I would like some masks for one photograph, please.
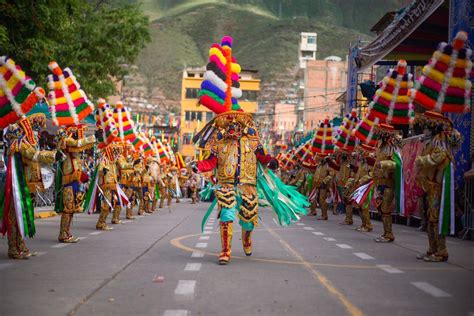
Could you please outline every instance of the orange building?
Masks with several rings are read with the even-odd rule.
[[[205,107],[198,104],[198,96],[201,84],[204,78],[205,67],[189,67],[184,69],[182,81],[181,106],[180,117],[181,117],[180,132],[180,145],[179,150],[183,157],[190,157],[194,158],[198,155],[195,147],[192,143],[192,137],[209,121],[213,118],[214,113]],[[260,89],[260,79],[257,79],[257,70],[245,70],[244,68],[240,74],[240,86],[242,90],[242,96],[239,100],[239,104],[245,112],[255,114],[257,110],[257,99]]]
[[[337,98],[346,90],[347,78],[347,62],[336,56],[332,56],[322,60],[307,61],[305,70],[304,91],[304,120],[305,124],[304,129],[309,130],[315,128],[319,121],[327,117],[331,118],[337,116],[341,116],[341,105]]]

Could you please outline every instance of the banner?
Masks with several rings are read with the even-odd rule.
[[[41,173],[44,189],[46,189],[50,188],[54,181],[54,175],[52,169],[44,167],[41,167]]]
[[[420,198],[423,194],[422,189],[418,186],[417,181],[418,172],[415,166],[415,161],[417,156],[421,155],[424,146],[419,135],[404,140],[404,144],[401,151],[403,162],[403,175],[405,194],[405,211],[406,217],[414,216],[418,217],[420,216],[418,204]]]
[[[472,114],[474,111],[474,107],[471,112],[463,115],[455,114],[448,115],[453,122],[455,128],[460,132],[463,137],[463,142],[460,149],[455,154],[455,161],[454,174],[456,191],[460,189],[462,190],[464,185],[464,173],[470,169],[471,165],[471,156],[474,154],[470,148],[474,147],[472,136]],[[457,32],[462,30],[468,33],[467,47],[473,48],[474,40],[474,29],[473,25],[474,17],[474,0],[451,0],[450,5],[449,32],[450,36],[449,41],[455,36]],[[474,104],[474,100],[471,100],[471,104]],[[473,81],[472,76],[469,80]]]
[[[435,11],[445,0],[415,0],[396,16],[392,23],[370,43],[366,46],[361,48],[357,57],[356,58],[356,62],[360,72],[363,71],[387,55],[387,54],[401,43]]]

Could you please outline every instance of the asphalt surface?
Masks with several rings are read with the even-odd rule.
[[[39,256],[23,261],[8,260],[6,238],[0,242],[0,315],[244,315],[461,315],[474,316],[474,242],[448,238],[449,263],[425,263],[415,258],[416,254],[425,250],[427,246],[426,235],[409,226],[393,225],[397,240],[392,244],[377,244],[372,240],[383,230],[379,222],[374,222],[375,228],[373,233],[361,233],[353,230],[360,221],[357,217],[353,226],[340,226],[343,216],[331,216],[328,222],[317,221],[315,217],[305,217],[298,223],[284,228],[277,225],[270,210],[262,208],[260,224],[254,234],[254,251],[252,257],[245,257],[241,246],[239,225],[234,225],[233,258],[228,266],[218,266],[216,256],[220,249],[218,219],[211,220],[204,234],[200,230],[201,219],[209,204],[192,205],[186,200],[167,209],[114,226],[115,230],[100,232],[95,230],[96,215],[79,214],[74,220],[73,233],[82,239],[78,244],[57,244],[59,217],[37,220],[37,237],[26,241],[30,249],[39,252]]]

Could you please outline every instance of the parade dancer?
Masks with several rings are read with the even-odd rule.
[[[448,253],[446,245],[446,236],[454,233],[455,204],[454,187],[454,159],[453,150],[461,144],[460,134],[454,129],[451,121],[441,113],[457,113],[461,114],[471,110],[472,86],[469,76],[472,70],[472,51],[466,47],[467,33],[462,31],[457,33],[451,43],[440,43],[429,62],[423,69],[423,73],[415,88],[411,92],[412,101],[427,112],[418,117],[422,127],[431,132],[431,137],[427,140],[421,156],[417,157],[415,162],[418,169],[418,178],[422,189],[426,195],[427,231],[429,247],[426,253],[418,255],[417,259],[423,259],[427,262],[442,262],[448,260]]]
[[[377,134],[379,143],[376,154],[376,161],[373,173],[375,196],[375,204],[378,211],[382,218],[384,233],[374,241],[382,243],[393,242],[395,239],[392,229],[392,202],[397,195],[396,211],[403,214],[403,198],[399,195],[403,193],[403,184],[400,177],[402,168],[401,165],[401,157],[399,151],[401,147],[401,138],[396,130],[391,125],[385,124],[379,124],[376,128],[375,134]]]
[[[106,224],[106,220],[109,213],[113,210],[113,215],[112,224],[117,224],[121,223],[116,213],[120,214],[116,210],[121,208],[118,198],[117,191],[118,180],[117,175],[117,169],[115,161],[120,154],[118,144],[110,144],[102,149],[103,155],[98,167],[99,179],[98,183],[103,198],[100,214],[96,225],[96,229],[101,230],[109,230],[113,229]]]
[[[359,163],[357,166],[357,171],[354,178],[354,186],[351,187],[350,191],[353,193],[355,189],[362,186],[367,184],[373,180],[373,170],[375,163],[375,152],[376,148],[370,146],[362,143],[359,147],[359,151],[358,155],[359,159]],[[372,198],[371,195],[368,199],[359,205],[357,203],[353,203],[354,207],[358,208],[361,221],[361,226],[355,229],[361,232],[371,232],[373,229],[370,218],[369,209]]]
[[[88,176],[84,169],[83,153],[93,147],[95,142],[95,136],[85,136],[86,126],[80,123],[95,109],[93,105],[88,99],[72,72],[68,67],[62,70],[54,60],[48,67],[54,73],[48,76],[48,81],[50,109],[54,125],[65,127],[57,132],[57,148],[67,157],[57,165],[55,187],[57,194],[55,202],[55,211],[61,214],[60,230],[58,238],[59,242],[68,243],[74,243],[80,241],[72,235],[70,228],[74,213],[84,212],[83,204],[85,196],[85,184],[88,180]]]
[[[422,189],[426,195],[427,206],[427,232],[429,244],[429,249],[424,253],[417,256],[418,259],[423,259],[428,262],[439,262],[448,260],[448,253],[446,245],[446,235],[453,230],[451,226],[454,226],[451,209],[452,205],[446,203],[448,197],[453,198],[451,195],[452,168],[453,159],[452,149],[458,146],[460,142],[460,134],[452,127],[452,122],[441,114],[434,112],[426,111],[421,119],[422,125],[432,131],[432,135],[430,141],[424,149],[422,154],[416,158],[415,164],[419,171],[418,175],[420,184]],[[443,190],[445,194],[445,200],[442,200]]]
[[[133,148],[130,143],[126,142],[121,142],[122,149],[120,154],[116,162],[118,168],[119,176],[119,183],[121,187],[124,191],[126,195],[130,202],[132,202],[134,198],[134,192],[131,185],[133,177],[133,167],[132,158],[131,154],[133,150]],[[126,207],[126,219],[130,220],[134,220],[135,218],[133,215],[133,203],[129,203]]]
[[[0,231],[3,235],[7,234],[8,242],[8,258],[13,259],[26,259],[36,254],[28,249],[24,240],[25,236],[31,238],[36,234],[33,204],[31,197],[32,189],[36,190],[36,183],[41,180],[41,176],[37,174],[39,163],[51,164],[55,159],[56,151],[43,151],[39,150],[30,119],[23,117],[44,97],[45,91],[34,83],[10,57],[2,56],[0,60],[0,95],[4,96],[0,100],[0,127],[4,132],[4,139],[6,147],[6,170],[5,181],[2,185],[3,192],[0,196]],[[30,176],[25,175],[30,171],[35,173]]]
[[[192,139],[200,148],[211,151],[209,158],[192,165],[194,171],[207,172],[215,170],[217,175],[216,201],[210,207],[203,220],[203,225],[217,202],[219,210],[220,230],[222,250],[219,256],[219,263],[225,265],[230,261],[233,230],[233,225],[237,212],[242,231],[242,242],[244,251],[247,256],[252,255],[252,233],[255,226],[258,222],[258,209],[259,193],[267,197],[277,210],[280,219],[287,225],[293,219],[297,219],[297,213],[305,213],[306,200],[296,191],[287,187],[271,173],[264,170],[257,164],[273,169],[278,168],[278,161],[274,159],[264,151],[260,141],[255,122],[250,114],[244,113],[238,104],[236,99],[242,94],[238,84],[240,67],[232,56],[232,39],[227,36],[222,39],[221,45],[215,44],[211,47],[209,62],[201,89],[199,103],[213,110],[217,115]],[[285,190],[286,194],[281,194],[280,200],[274,198],[275,191]],[[257,193],[257,185],[264,187]]]

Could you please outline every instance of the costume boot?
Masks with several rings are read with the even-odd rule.
[[[362,232],[371,232],[373,229],[371,222],[368,208],[361,208],[359,209],[361,220],[362,220],[362,224],[360,228],[358,230]]]
[[[443,235],[438,234],[437,227],[438,229],[438,224],[436,223],[430,223],[427,225],[432,226],[433,231],[433,235],[435,239],[436,247],[436,252],[430,256],[426,256],[424,259],[425,262],[444,262],[448,260],[448,254],[446,246],[446,237]]]
[[[252,254],[252,231],[249,231],[242,229],[242,233],[241,237],[243,246],[244,254],[245,252],[246,256],[251,256]]]
[[[322,220],[328,220],[328,213],[327,215],[328,209],[328,205],[326,201],[327,195],[327,194],[326,190],[320,190],[319,197],[319,203],[321,210],[321,217],[317,219]]]
[[[29,258],[29,257],[33,256],[37,256],[38,253],[36,252],[31,252],[27,247],[23,238],[19,238],[18,243],[18,247],[19,249],[22,254],[23,255]]]
[[[118,205],[114,207],[114,209],[111,223],[114,224],[120,224],[124,223],[120,220],[121,207],[122,206]]]
[[[422,253],[418,254],[416,258],[419,259],[424,259],[432,255],[436,252],[437,249],[436,238],[434,235],[436,233],[434,225],[431,225],[431,223],[428,223],[426,229],[427,234],[428,238],[429,246],[428,252],[427,250],[426,253]]]
[[[346,208],[346,213],[345,220],[340,224],[345,225],[352,225],[353,223],[353,212],[352,205],[346,205],[345,210]]]
[[[130,206],[126,208],[126,219],[130,220],[134,220],[136,218],[133,216],[132,207]]]
[[[61,216],[60,231],[58,238],[58,241],[64,243],[75,243],[79,241],[79,239],[73,236],[70,232],[70,227],[72,222],[73,214],[68,214],[63,212]]]
[[[21,252],[18,246],[19,240],[23,238],[22,237],[18,232],[16,226],[16,221],[13,223],[9,224],[13,226],[9,229],[8,234],[8,257],[11,259],[28,259],[28,256]],[[12,227],[15,226],[14,228]]]
[[[97,230],[111,230],[112,228],[108,226],[107,227],[106,220],[109,213],[109,207],[105,205],[103,205],[103,207],[101,210],[96,227]]]
[[[220,228],[221,242],[222,250],[219,256],[219,264],[222,265],[226,265],[230,261],[231,255],[231,249],[233,230],[233,222],[220,222]]]
[[[145,211],[145,205],[146,201],[142,200],[140,202],[138,213],[139,217],[140,215],[144,215]]]
[[[389,242],[393,242],[395,238],[394,237],[392,230],[392,220],[391,215],[382,214],[382,219],[384,231],[384,234],[381,236],[375,239],[376,242],[385,243]]]
[[[8,257],[11,259],[29,259],[26,255],[22,253],[19,247],[19,242],[22,238],[22,237],[18,230],[17,221],[15,213],[13,206],[8,211],[8,225],[9,225],[7,230],[8,234]]]

